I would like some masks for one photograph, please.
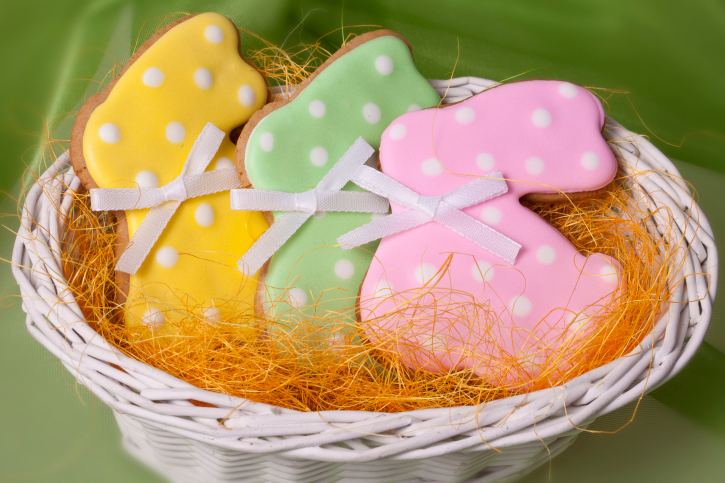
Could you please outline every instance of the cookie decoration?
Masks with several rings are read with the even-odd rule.
[[[454,368],[469,369],[493,384],[511,387],[519,382],[509,371],[513,362],[530,374],[554,355],[562,340],[585,333],[587,319],[602,311],[612,300],[622,270],[616,260],[598,252],[585,257],[556,229],[519,202],[528,194],[558,195],[568,193],[584,194],[604,188],[616,175],[617,163],[601,133],[606,118],[599,100],[584,88],[565,82],[531,81],[500,85],[452,106],[409,113],[395,120],[383,134],[380,151],[381,172],[373,175],[394,179],[382,190],[379,182],[367,189],[391,198],[392,215],[357,230],[339,240],[368,241],[385,233],[360,289],[360,316],[371,339],[394,338],[408,366],[441,372]],[[483,183],[481,199],[464,204],[465,189],[477,180]],[[471,218],[458,232],[448,216],[441,216],[442,210],[457,211]],[[431,220],[407,227],[399,214],[418,211]],[[404,191],[389,197],[396,184]],[[496,236],[478,230],[479,223]]]
[[[242,179],[258,189],[300,194],[316,188],[360,136],[377,150],[383,130],[397,117],[409,111],[434,106],[441,98],[415,67],[409,46],[403,38],[393,32],[383,30],[361,35],[345,45],[299,86],[289,100],[272,103],[253,116],[242,132],[237,144],[236,165]],[[348,325],[355,323],[355,302],[362,279],[371,262],[377,242],[346,252],[338,246],[337,237],[384,214],[320,211],[306,221],[273,255],[264,271],[264,288],[260,291],[261,309],[277,319],[309,320],[313,317],[329,317]],[[346,182],[341,192],[360,192],[361,188]],[[279,223],[284,212],[273,212],[275,223]],[[374,155],[369,162],[377,161]]]
[[[179,332],[178,320],[190,317],[215,322],[230,316],[253,312],[256,281],[236,271],[236,261],[268,227],[263,214],[258,212],[235,212],[230,209],[228,189],[240,186],[238,180],[231,186],[221,186],[214,180],[228,180],[233,173],[234,146],[228,133],[243,124],[266,103],[267,91],[264,78],[241,54],[239,33],[231,21],[215,12],[186,16],[160,30],[136,52],[118,76],[100,93],[90,98],[82,108],[74,126],[71,142],[71,156],[74,169],[94,198],[94,190],[104,193],[138,191],[138,206],[152,209],[135,209],[133,204],[116,213],[118,225],[117,275],[120,301],[125,303],[125,324],[142,335],[149,333],[143,327],[153,328],[156,334],[171,336]],[[168,216],[149,244],[144,227],[165,210]],[[190,186],[191,177],[210,186]],[[133,251],[136,264],[122,263]],[[158,195],[154,203],[145,204],[146,195]],[[144,242],[148,253],[136,253]]]

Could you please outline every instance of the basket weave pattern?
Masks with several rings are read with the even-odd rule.
[[[13,252],[13,271],[22,295],[29,334],[54,354],[77,379],[112,409],[124,436],[125,448],[173,481],[324,482],[324,481],[477,482],[514,480],[562,451],[596,418],[638,398],[673,377],[693,356],[707,331],[716,289],[717,257],[711,227],[692,200],[691,193],[660,171],[635,177],[635,192],[641,206],[650,209],[660,223],[671,222],[658,208],[666,207],[673,223],[670,233],[656,232],[652,236],[670,236],[669,243],[683,246],[671,278],[674,289],[669,303],[650,334],[630,356],[621,358],[558,387],[511,397],[476,407],[429,409],[390,414],[358,411],[298,412],[202,390],[150,366],[124,356],[88,326],[61,272],[61,239],[65,229],[65,218],[73,200],[73,192],[81,187],[64,153],[28,191]],[[659,170],[679,176],[673,164],[646,139],[609,120],[603,135],[622,141],[615,152],[625,172]],[[445,103],[458,102],[496,83],[478,78],[430,81],[442,96],[448,89]],[[190,398],[216,407],[195,407]]]

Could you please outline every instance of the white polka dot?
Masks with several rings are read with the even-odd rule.
[[[234,163],[227,157],[221,157],[216,160],[214,169],[217,170],[221,169],[234,168]]]
[[[207,90],[211,88],[213,84],[213,77],[210,71],[204,68],[198,68],[194,73],[193,79],[197,87],[204,90]]]
[[[428,263],[424,263],[417,266],[414,272],[415,279],[419,284],[423,285],[433,279],[438,271],[438,269],[432,264]]]
[[[345,259],[341,259],[336,262],[334,266],[334,271],[337,277],[344,280],[350,279],[354,275],[355,269],[353,263]]]
[[[374,296],[380,298],[387,298],[393,296],[393,289],[391,284],[386,280],[380,280],[375,287]]]
[[[411,112],[421,110],[421,108],[419,105],[415,104],[411,104],[408,108],[407,112]]]
[[[310,153],[310,160],[314,166],[321,167],[327,163],[328,159],[328,154],[327,150],[323,147],[318,146],[312,149]]]
[[[567,330],[571,333],[576,335],[577,337],[583,335],[586,331],[584,327],[592,320],[584,313],[574,314],[569,311],[565,317],[567,324]]]
[[[170,123],[166,126],[166,136],[169,142],[177,144],[183,142],[185,135],[185,129],[183,125],[179,122],[174,121]]]
[[[472,108],[468,107],[464,107],[458,109],[455,113],[455,118],[458,123],[463,124],[469,124],[473,122],[475,118],[475,112]]]
[[[368,123],[372,124],[376,124],[380,121],[381,117],[381,110],[376,104],[372,103],[367,103],[363,108],[363,116]]]
[[[584,168],[588,170],[594,170],[598,168],[600,164],[600,158],[597,153],[593,152],[585,152],[582,156],[581,163]]]
[[[155,257],[157,262],[163,266],[167,268],[171,268],[176,264],[179,258],[178,251],[174,248],[170,246],[166,246],[159,249],[156,253]]]
[[[618,277],[618,273],[615,267],[608,263],[602,267],[600,272],[602,279],[614,285],[618,283],[619,278]]]
[[[555,261],[556,257],[556,253],[552,246],[547,245],[543,245],[538,247],[536,251],[536,258],[538,262],[547,265],[551,264]]]
[[[215,214],[214,210],[210,204],[206,203],[201,203],[195,211],[195,219],[198,224],[203,227],[207,227],[211,226],[214,222],[215,218]]]
[[[204,32],[206,39],[210,42],[214,44],[218,44],[222,42],[224,38],[224,34],[222,30],[219,26],[214,25],[210,25],[206,27]]]
[[[484,206],[480,213],[480,217],[483,222],[489,225],[494,225],[500,222],[502,218],[502,213],[498,208],[491,206]]]
[[[165,321],[165,318],[163,312],[156,308],[152,308],[144,313],[143,318],[143,324],[152,329],[157,329],[162,327]]]
[[[528,298],[522,295],[511,299],[509,304],[509,308],[514,316],[518,316],[522,317],[527,315],[531,312],[532,308],[532,304]]]
[[[414,339],[415,343],[423,350],[430,352],[448,352],[447,338],[440,334],[432,332],[420,334],[415,334]]]
[[[323,218],[326,216],[326,212],[324,211],[317,211],[319,212],[315,212],[313,215],[314,218],[319,219]]]
[[[561,95],[566,98],[570,99],[576,97],[578,93],[579,88],[575,85],[567,82],[564,82],[559,84],[558,90]]]
[[[386,76],[392,73],[394,69],[394,62],[389,56],[385,55],[379,55],[375,60],[375,67],[378,73]]]
[[[479,168],[483,171],[487,172],[491,170],[494,166],[495,162],[493,156],[488,153],[481,153],[476,156],[476,163]]]
[[[371,216],[371,221],[373,222],[383,218],[383,217],[387,216],[388,213],[372,213]]]
[[[260,135],[260,146],[262,150],[266,152],[270,152],[273,148],[274,144],[274,138],[271,132],[265,132]]]
[[[551,125],[552,119],[550,112],[545,109],[536,109],[532,115],[532,121],[535,126],[539,128],[545,128]]]
[[[319,100],[314,100],[309,104],[308,108],[309,112],[312,116],[316,118],[320,118],[324,116],[326,111],[326,106],[323,101]]]
[[[115,124],[111,123],[108,123],[101,125],[98,131],[99,137],[105,142],[109,144],[114,144],[120,141],[121,137],[121,133],[119,129]]]
[[[202,315],[210,321],[218,323],[220,319],[221,314],[220,310],[216,307],[208,307],[202,310]]]
[[[399,123],[394,125],[390,129],[390,136],[392,139],[399,140],[405,137],[407,133],[407,129],[405,125]]]
[[[345,337],[340,333],[336,333],[330,335],[327,339],[327,343],[330,348],[333,352],[338,352],[343,349],[347,345]]]
[[[289,290],[288,295],[289,303],[294,307],[298,307],[303,306],[307,304],[308,297],[306,293],[301,289],[296,287]]]
[[[158,177],[153,172],[149,171],[140,171],[136,176],[135,180],[139,188],[143,189],[147,189],[158,188],[159,184]]]
[[[440,175],[443,171],[442,167],[438,160],[434,158],[430,158],[423,161],[422,166],[423,173],[428,176],[433,177]]]
[[[526,160],[525,165],[526,170],[529,174],[536,175],[541,174],[544,169],[544,163],[542,159],[537,157],[531,157]]]
[[[165,76],[161,70],[155,67],[150,67],[144,71],[142,78],[143,84],[149,87],[156,88],[161,86],[164,80]]]
[[[478,260],[477,263],[474,263],[471,268],[471,273],[474,279],[480,282],[484,281],[489,282],[493,278],[494,274],[494,270],[490,264],[482,260]]]
[[[256,94],[251,86],[247,85],[242,85],[238,91],[238,100],[242,106],[250,108],[255,105],[256,99]]]

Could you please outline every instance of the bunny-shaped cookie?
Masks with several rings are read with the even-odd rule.
[[[272,103],[256,114],[244,128],[237,145],[236,164],[241,177],[250,181],[254,188],[299,193],[313,189],[360,136],[377,149],[383,131],[395,118],[408,111],[436,105],[440,99],[436,92],[418,72],[413,62],[410,48],[404,39],[393,32],[382,30],[361,35],[346,44],[299,86],[289,100]],[[353,326],[356,320],[354,307],[360,284],[372,258],[376,243],[346,253],[338,246],[337,237],[371,220],[371,213],[320,212],[306,221],[269,261],[264,277],[260,309],[290,327],[315,318],[339,321],[341,326]],[[348,183],[343,190],[359,190],[358,186]],[[275,223],[283,213],[274,212]]]
[[[513,265],[434,221],[384,238],[361,287],[360,316],[371,339],[395,338],[407,365],[440,372],[452,368],[469,368],[492,383],[510,385],[518,383],[505,361],[531,362],[531,372],[550,355],[564,337],[587,330],[580,326],[609,303],[619,281],[619,263],[604,254],[582,255],[562,234],[518,201],[522,196],[588,192],[600,189],[613,180],[618,164],[600,133],[606,119],[599,101],[588,91],[571,83],[552,81],[527,81],[498,86],[452,106],[409,113],[395,120],[383,135],[379,153],[383,173],[423,196],[442,196],[477,178],[500,170],[509,192],[461,210],[522,246]],[[391,202],[393,214],[403,208]]]
[[[118,76],[105,90],[89,99],[80,111],[73,130],[71,152],[73,167],[86,188],[156,188],[168,185],[179,176],[192,146],[209,121],[226,134],[207,170],[228,169],[233,180],[233,156],[235,147],[227,135],[266,103],[267,90],[263,76],[241,56],[238,30],[230,20],[214,12],[184,17],[159,31],[137,51]],[[157,335],[173,336],[178,333],[178,320],[197,317],[211,322],[246,313],[252,315],[257,282],[236,271],[236,261],[267,227],[263,214],[254,212],[234,212],[229,208],[229,192],[219,192],[185,200],[181,203],[135,274],[118,273],[119,297],[125,304],[125,324],[141,337],[150,335],[145,327],[153,328]],[[149,212],[148,208],[117,212],[120,257]]]

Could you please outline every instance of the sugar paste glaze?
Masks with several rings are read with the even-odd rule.
[[[380,154],[382,172],[423,196],[440,196],[496,169],[501,172],[508,185],[508,193],[462,210],[523,245],[513,266],[434,221],[383,239],[361,287],[360,316],[371,339],[395,338],[408,366],[441,372],[451,368],[470,368],[494,384],[515,384],[502,361],[516,359],[532,376],[566,337],[582,335],[587,319],[608,304],[617,288],[621,268],[615,260],[603,254],[582,255],[561,233],[533,212],[521,205],[519,199],[526,194],[594,191],[607,185],[615,176],[618,164],[600,133],[606,117],[598,100],[589,91],[569,83],[550,81],[527,81],[498,86],[450,107],[412,112],[395,119],[382,136]],[[471,313],[473,301],[480,305],[477,315]],[[391,202],[393,214],[405,208]],[[449,270],[440,270],[449,259]],[[467,313],[472,323],[464,322]]]
[[[206,12],[179,23],[154,42],[121,76],[104,102],[95,109],[89,118],[83,137],[83,152],[88,171],[99,188],[152,188],[165,185],[178,177],[194,141],[207,123],[212,122],[226,133],[245,122],[266,103],[267,92],[263,77],[240,57],[238,49],[239,36],[233,22],[218,14]],[[256,282],[243,276],[236,269],[236,261],[268,227],[263,215],[256,212],[233,212],[229,206],[229,193],[222,192],[183,201],[136,274],[131,276],[126,307],[126,325],[144,324],[161,334],[172,335],[177,314],[169,308],[187,304],[202,318],[211,308],[216,317],[253,311]],[[231,168],[235,147],[227,135],[209,169]],[[145,209],[126,211],[130,240],[149,211]]]
[[[375,149],[379,147],[381,135],[390,122],[414,106],[431,107],[441,100],[436,92],[417,71],[409,48],[404,41],[393,35],[383,35],[365,41],[324,67],[316,77],[287,104],[271,112],[255,126],[244,149],[244,169],[254,188],[300,193],[313,189],[360,135]],[[279,320],[288,320],[288,326],[314,317],[330,317],[350,325],[356,321],[354,308],[360,284],[370,264],[377,242],[346,252],[338,246],[337,237],[368,222],[379,214],[339,212],[321,212],[310,218],[271,258],[264,279],[265,286],[262,293],[268,312]],[[349,182],[342,190],[361,190]],[[277,220],[283,214],[276,212],[274,216]],[[370,162],[378,161],[374,155]]]

